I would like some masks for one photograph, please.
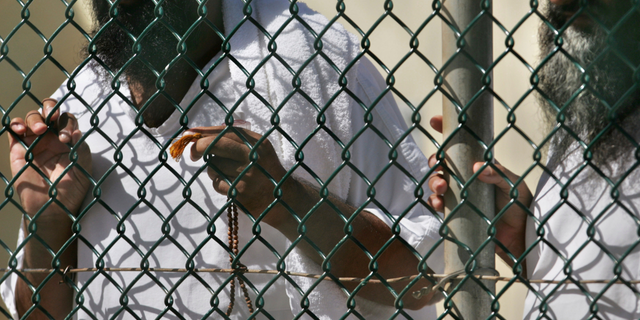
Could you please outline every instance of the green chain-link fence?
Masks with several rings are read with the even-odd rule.
[[[72,290],[74,303],[68,317],[103,319],[282,318],[283,310],[296,318],[320,318],[328,309],[345,310],[339,318],[456,318],[468,313],[464,298],[465,284],[479,283],[473,276],[483,274],[485,284],[497,281],[495,293],[485,287],[488,314],[471,311],[478,319],[519,317],[508,310],[516,304],[531,319],[579,319],[638,318],[638,215],[634,200],[637,153],[634,106],[637,82],[637,2],[624,0],[607,3],[568,0],[558,16],[549,18],[542,2],[478,2],[469,25],[458,23],[446,1],[341,1],[316,4],[330,21],[305,20],[296,1],[285,2],[286,17],[268,19],[271,6],[260,7],[260,0],[236,1],[234,24],[227,11],[224,30],[210,18],[214,1],[154,1],[146,15],[136,17],[148,24],[143,30],[122,33],[136,42],[122,66],[111,70],[95,41],[112,29],[132,28],[117,19],[140,3],[102,1],[107,23],[94,37],[86,2],[51,1],[56,11],[44,11],[42,2],[1,0],[8,19],[0,28],[0,70],[2,90],[0,135],[23,141],[14,145],[26,149],[24,157],[13,160],[15,177],[7,164],[0,172],[4,185],[0,208],[7,232],[0,234],[0,244],[7,253],[0,282],[11,288],[12,281],[22,282],[31,294],[26,313],[50,315],[40,294],[51,287]],[[206,163],[173,162],[168,153],[171,141],[193,126],[230,124],[239,119],[247,120],[265,136],[253,140],[229,125],[222,131],[253,147],[248,168],[237,174],[242,178],[252,167],[271,180],[274,198],[265,211],[251,214],[233,187],[224,197],[212,191]],[[68,81],[56,95],[55,111],[73,105],[84,135],[71,146],[63,172],[88,177],[89,192],[78,212],[72,212],[58,195],[66,181],[44,178],[45,201],[35,210],[19,200],[18,179],[32,173],[45,178],[49,170],[37,160],[38,147],[51,143],[43,136],[34,140],[17,134],[9,121],[41,106],[61,81]],[[437,169],[416,168],[402,159],[412,135],[427,154],[450,149],[460,135],[470,136],[483,164],[479,173],[461,177],[457,159],[447,159],[450,183],[461,189],[454,203],[447,202],[447,219],[427,205],[428,179]],[[446,243],[472,256],[456,282],[443,284],[445,298],[436,311],[411,311],[406,307],[415,291],[443,280],[442,250]],[[499,218],[516,215],[516,207],[529,219],[520,239],[527,245],[502,255],[514,265],[498,277],[478,260],[483,248],[514,249],[498,241]],[[497,169],[494,158],[523,178],[509,179],[504,207],[485,213],[472,195],[482,170]],[[354,235],[365,208],[377,208],[393,228],[376,251]],[[318,200],[303,212],[297,212],[284,200],[284,181],[294,173],[314,180]],[[385,277],[379,264],[400,242],[419,262],[409,278]],[[325,205],[341,224],[339,241],[327,251],[314,241],[313,223]],[[153,69],[152,89],[140,110],[124,85],[126,68]],[[257,157],[258,149],[270,138],[281,155],[291,148],[289,170],[281,181]],[[368,264],[364,273],[336,275],[332,258],[349,245],[362,252]],[[38,231],[50,226],[47,209],[61,207],[70,235],[53,250]],[[158,99],[176,110],[175,126],[149,130],[141,116]],[[444,224],[428,230],[431,242],[405,240],[407,223],[415,209]],[[480,217],[473,227],[482,234],[478,246],[460,242],[450,222],[466,210]],[[219,40],[220,52],[207,65],[189,55],[197,44],[186,39],[202,31]],[[360,194],[353,214],[344,212],[327,190],[338,190],[346,171]],[[296,234],[287,244],[264,221],[281,205],[295,221]],[[493,27],[492,58],[488,66],[477,59],[473,39],[463,39],[485,24]],[[479,136],[474,113],[482,101],[494,102],[496,123],[494,140]],[[354,87],[354,74],[367,58],[383,76],[379,91]],[[338,22],[358,36],[358,49],[343,63],[334,52],[350,52],[330,41]],[[458,94],[459,82],[450,82],[452,68],[462,60],[471,62],[477,90]],[[384,105],[393,97],[409,125],[403,133],[382,126]],[[184,74],[170,72],[183,66],[195,77],[209,78],[179,91],[194,99],[181,104],[169,83]],[[426,124],[432,115],[442,113],[442,101],[457,111],[443,138]],[[291,104],[310,108],[297,122],[313,124],[304,137],[288,130],[286,115]],[[385,309],[354,298],[377,284],[396,300]],[[35,243],[50,261],[39,269],[21,267],[19,253]],[[159,67],[149,60],[167,50],[153,46],[154,30],[161,30],[172,39],[172,58]],[[339,132],[340,116],[333,113],[340,103],[354,105],[360,118],[350,130]],[[385,184],[390,176],[403,176],[402,194],[409,199],[400,206],[385,197]],[[306,246],[317,253],[315,269],[296,269],[303,259],[293,248]],[[549,131],[533,115],[536,94],[549,112]],[[94,168],[92,174],[81,168],[82,142],[90,142]],[[548,32],[540,59],[535,58],[538,44],[529,31],[539,26]],[[182,29],[168,12],[188,8],[194,18]],[[329,173],[313,172],[322,157],[338,159]],[[219,107],[208,116],[197,113],[197,102],[207,100]],[[530,208],[519,187],[526,180],[537,196]],[[361,156],[362,144],[383,145],[383,154]],[[357,165],[379,157],[383,164],[373,173]],[[242,103],[260,106],[265,127],[248,109]],[[453,50],[439,54],[447,36],[455,35]],[[94,66],[106,80],[96,80],[81,72]],[[89,45],[62,49],[74,35]],[[64,252],[77,254],[77,265],[63,265]],[[22,217],[26,232],[15,247],[15,235]],[[312,49],[292,62],[288,46],[300,51]],[[50,88],[38,87],[47,77],[58,78]],[[529,296],[507,301],[524,287]],[[235,79],[234,87],[216,87],[226,79]],[[237,225],[233,223],[233,203],[240,209]],[[313,93],[315,78],[327,92]],[[15,52],[39,52],[33,60]],[[253,306],[243,305],[243,286]],[[21,51],[30,36],[38,43]],[[33,274],[43,275],[43,284],[33,283]],[[592,114],[607,114],[584,125]],[[10,309],[3,307],[0,314],[11,319]],[[301,42],[288,42],[298,30]],[[231,176],[225,183],[242,188]],[[564,19],[577,27],[556,25]],[[437,153],[438,165],[449,155]],[[607,74],[616,74],[620,81],[607,80]],[[233,310],[226,302],[237,295]],[[245,39],[248,29],[258,35]],[[549,84],[566,84],[567,90]],[[326,286],[338,288],[335,296]],[[250,54],[262,50],[257,59]]]

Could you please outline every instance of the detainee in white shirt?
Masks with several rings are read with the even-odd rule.
[[[525,301],[524,319],[640,319],[639,286],[630,282],[640,280],[640,237],[638,231],[640,212],[638,157],[640,95],[634,70],[640,63],[640,14],[630,1],[622,0],[552,0],[545,4],[545,16],[554,29],[543,23],[540,28],[541,61],[545,64],[539,70],[539,96],[551,137],[548,158],[534,198],[524,183],[517,186],[519,196],[499,223],[496,236],[514,256],[524,262],[522,276],[534,280],[549,280],[549,283],[532,283]],[[496,208],[503,208],[511,199],[511,187],[493,168],[488,167],[478,176],[480,180],[497,186]],[[434,176],[430,181],[430,189],[434,191],[431,202],[437,210],[442,207],[442,194],[448,188],[442,176]],[[496,163],[495,168],[505,172],[513,184],[520,178]],[[496,247],[502,258],[513,267],[515,261]],[[433,118],[434,127],[441,127],[441,118]],[[605,280],[604,283],[584,283],[591,280]],[[479,170],[483,164],[475,163],[474,169]]]
[[[97,54],[89,47],[92,62],[83,66],[46,102],[42,111],[32,111],[24,118],[12,118],[11,128],[28,146],[40,135],[33,161],[53,182],[58,179],[56,200],[49,203],[48,185],[32,168],[22,172],[15,185],[24,208],[31,218],[39,211],[36,234],[56,252],[64,245],[58,265],[100,269],[76,275],[75,289],[57,283],[62,279],[57,273],[40,291],[41,303],[32,313],[62,318],[71,312],[78,318],[182,318],[223,317],[232,295],[238,296],[229,318],[242,320],[251,314],[241,300],[242,291],[229,292],[229,274],[189,272],[109,272],[102,268],[229,268],[226,208],[229,185],[212,166],[236,182],[238,207],[245,211],[239,218],[240,262],[249,269],[296,271],[323,274],[321,253],[329,255],[342,238],[348,238],[329,260],[332,277],[368,277],[370,260],[361,246],[373,255],[389,241],[389,246],[377,259],[377,274],[385,279],[418,274],[420,260],[438,241],[439,217],[426,203],[418,188],[428,170],[427,161],[409,135],[391,94],[384,94],[386,85],[367,57],[359,57],[358,40],[335,23],[322,36],[322,49],[312,62],[303,66],[317,52],[315,38],[295,19],[276,37],[276,51],[262,31],[247,21],[235,30],[245,16],[241,1],[207,1],[208,19],[229,36],[229,51],[219,51],[223,40],[204,24],[188,36],[186,56],[167,71],[164,91],[155,97],[157,77],[148,71],[149,64],[161,71],[176,55],[176,38],[159,24],[142,41],[141,57],[149,62],[148,66],[135,59],[124,71],[123,81],[113,81],[102,66],[118,71],[133,55],[131,42],[113,22],[94,42]],[[398,311],[394,297],[384,285],[369,283],[358,292],[354,309],[342,289],[353,290],[358,283],[325,281],[281,275],[244,274],[258,318],[287,319],[302,314],[304,318],[338,319],[348,312],[370,319],[387,319]],[[263,0],[252,3],[252,17],[273,36],[291,17],[289,1]],[[16,272],[2,284],[2,295],[15,318],[32,309],[32,291]],[[137,35],[153,18],[154,2],[120,1],[118,21]],[[175,1],[164,1],[165,20],[182,35],[198,17],[196,1]],[[258,163],[239,176],[249,163],[250,149],[230,130],[211,149],[207,148],[224,128],[226,112],[233,107],[233,117],[251,123],[251,130],[235,129],[252,143],[269,133],[268,137],[255,149]],[[433,283],[421,278],[403,295],[401,314],[416,319],[435,319],[435,308],[427,305],[432,297],[415,300],[410,293]],[[52,255],[32,239],[17,254],[19,268],[51,268]],[[178,163],[168,158],[165,147],[184,129],[203,134]],[[298,17],[320,34],[328,20],[300,3]],[[16,175],[24,166],[25,148],[11,136],[12,171]],[[302,228],[284,204],[302,220],[321,199],[317,179],[326,183],[332,195],[314,210]],[[100,27],[109,21],[109,3],[97,0],[92,2]],[[443,271],[438,249],[427,260],[425,271]],[[76,145],[77,165],[60,177],[69,163],[69,144]],[[44,120],[56,105],[52,119],[59,134],[47,130]],[[25,273],[26,280],[36,285],[44,279],[42,274]],[[265,172],[280,184],[282,196],[279,202],[274,197],[274,185]],[[345,236],[345,219],[358,212],[349,229],[350,237]],[[398,294],[410,283],[406,281],[391,284]],[[186,60],[207,72],[205,82]],[[303,230],[305,235],[293,251],[287,250]],[[206,150],[212,155],[209,168],[201,159]],[[19,243],[29,235],[24,222]],[[299,86],[291,70],[299,70]],[[171,101],[179,101],[180,113]]]

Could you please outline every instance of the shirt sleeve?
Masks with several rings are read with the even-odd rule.
[[[418,201],[414,194],[416,185],[406,173],[394,166],[385,171],[386,166],[390,163],[389,157],[391,148],[384,140],[388,140],[392,145],[401,139],[407,128],[392,95],[387,93],[373,108],[371,127],[365,127],[366,110],[357,104],[352,104],[351,117],[351,133],[356,139],[350,148],[352,171],[346,202],[352,205],[360,206],[370,199],[367,194],[372,186],[375,190],[375,195],[365,207],[366,211],[372,213],[391,227],[397,220],[400,228],[400,236],[423,256],[440,240],[439,232],[440,222],[439,218]],[[305,291],[309,288],[315,288],[308,296],[314,302],[310,310],[320,319],[337,319],[345,314],[344,295],[334,284],[328,281],[321,281],[318,285],[315,279],[307,278],[298,278],[296,284]],[[349,88],[366,108],[370,108],[384,90],[386,86],[380,74],[368,59],[362,57],[357,66],[355,80],[350,80]],[[413,139],[409,135],[398,145],[397,166],[400,166],[417,181],[421,181],[428,172],[428,161]],[[321,274],[323,271],[320,266],[296,248],[287,257],[287,267],[289,271]],[[359,297],[358,302],[358,311],[365,319],[388,319],[397,311],[392,307],[378,304]],[[438,274],[444,270],[442,244],[427,259],[428,266]],[[403,310],[413,319],[436,319],[436,309],[433,305],[417,310]],[[298,291],[291,284],[286,285],[291,307],[295,315],[301,311]],[[425,201],[431,193],[425,184],[425,193],[422,197]],[[329,304],[334,308],[318,308]]]
[[[5,304],[7,308],[13,319],[19,319],[16,303],[15,289],[17,284],[18,276],[12,272],[0,285],[0,293]],[[23,249],[15,253],[17,262],[16,268],[20,270],[23,266]],[[18,245],[24,241],[24,233],[21,227],[20,228],[18,234]],[[22,219],[21,220],[20,226],[24,223]]]
[[[417,250],[423,257],[441,238],[439,234],[440,220],[436,215],[440,215],[429,210],[424,204],[431,193],[426,183],[420,186],[424,192],[421,198],[416,197],[417,183],[424,179],[429,169],[427,159],[410,135],[403,138],[404,133],[408,130],[392,94],[388,92],[378,100],[386,88],[384,80],[372,63],[364,57],[358,67],[357,81],[351,88],[367,109],[373,109],[371,126],[367,127],[365,121],[366,112],[362,106],[357,105],[352,111],[352,132],[355,137],[362,131],[350,150],[352,155],[352,163],[360,172],[353,172],[347,202],[354,204],[361,204],[371,199],[365,210],[372,213],[391,227],[395,222],[399,221],[401,237]],[[442,244],[427,259],[430,268],[436,272],[441,272],[444,268],[442,256]],[[391,147],[384,139],[393,145],[400,141],[397,149],[397,159]],[[375,188],[375,196],[369,197],[367,193]]]

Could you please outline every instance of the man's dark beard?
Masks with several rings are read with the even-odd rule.
[[[570,103],[564,113],[566,119],[564,124],[582,140],[588,144],[605,131],[603,135],[594,143],[592,149],[594,161],[598,164],[610,163],[634,148],[621,131],[615,128],[605,130],[612,121],[637,138],[638,119],[636,110],[640,104],[640,90],[632,89],[634,84],[632,67],[628,66],[623,59],[627,59],[633,66],[637,66],[640,59],[640,27],[637,22],[640,15],[634,14],[608,41],[605,30],[596,24],[592,27],[582,30],[575,27],[568,28],[562,35],[564,42],[562,48],[586,70],[589,76],[588,88]],[[559,108],[567,104],[583,84],[583,73],[563,52],[559,52],[540,69],[540,88],[544,94],[538,95],[550,128],[557,125],[558,111],[551,105],[550,100]],[[556,159],[564,158],[571,150],[570,145],[576,141],[566,130],[560,130],[554,138],[552,147]],[[543,24],[539,32],[542,61],[557,47],[554,41],[556,36],[550,28]],[[559,7],[548,5],[547,16],[556,29],[560,29],[567,20]],[[597,17],[609,30],[617,21],[607,21],[611,15],[611,11],[608,15]],[[597,8],[597,4],[590,3],[594,12],[603,12],[604,8]],[[613,119],[608,118],[612,107],[616,107]],[[604,52],[607,48],[614,49]],[[626,98],[621,98],[629,92]]]
[[[96,37],[94,43],[96,47],[98,56],[115,75],[134,55],[133,48],[134,41],[127,35],[127,31],[137,38],[155,18],[154,12],[155,4],[151,1],[141,1],[130,6],[122,6],[118,8],[119,13],[116,19],[122,26],[118,25],[115,20]],[[176,49],[178,41],[164,25],[158,20],[140,42],[141,50],[136,60],[125,68],[124,73],[130,86],[137,86],[148,96],[155,92],[157,78],[143,60],[153,67],[157,72],[161,72],[178,54]],[[166,0],[163,5],[164,13],[163,20],[174,28],[182,36],[197,18],[197,2],[192,0]],[[92,33],[94,37],[110,19],[109,15],[110,5],[106,0],[92,0],[93,11],[98,24]],[[110,82],[111,78],[101,66],[94,64],[94,68],[104,79]],[[177,68],[172,75],[172,79],[181,78],[187,71]],[[147,112],[144,117],[153,116],[153,112]]]

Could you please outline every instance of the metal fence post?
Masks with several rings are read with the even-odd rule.
[[[453,101],[445,96],[443,100],[443,132],[445,139],[454,134],[445,146],[447,165],[462,183],[466,183],[473,174],[472,167],[475,162],[484,160],[483,156],[485,151],[478,139],[487,144],[493,139],[493,97],[482,82],[485,72],[492,62],[492,22],[490,18],[491,0],[444,0],[443,12],[451,25],[445,22],[443,26],[443,60],[450,62],[443,71],[445,89]],[[464,194],[453,177],[447,176],[451,191],[445,195],[447,224],[449,241],[445,241],[445,272],[449,274],[464,269],[470,258],[476,261],[474,274],[491,274],[495,263],[494,246],[491,242],[478,254],[472,257],[468,251],[475,252],[488,238],[488,224],[473,207],[491,219],[494,215],[494,188],[477,180],[466,187]],[[458,291],[453,292],[452,300],[456,307],[452,312],[460,319],[469,320],[490,318],[492,297],[487,291],[495,292],[495,281],[482,281],[484,289],[469,277]],[[462,113],[466,115],[466,120],[462,126],[459,117]],[[454,289],[460,283],[459,279],[452,284]],[[473,132],[477,137],[472,136],[469,132]],[[468,265],[467,271],[472,270]]]

